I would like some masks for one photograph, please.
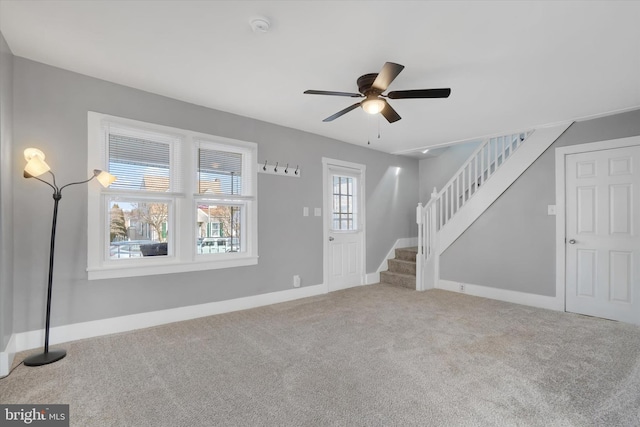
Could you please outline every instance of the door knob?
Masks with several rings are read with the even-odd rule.
[[[329,241],[334,241],[334,237],[329,237]]]
[[[574,239],[570,239],[569,242],[569,244],[576,244],[576,240]]]

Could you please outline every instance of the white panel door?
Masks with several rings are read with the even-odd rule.
[[[333,165],[328,165],[325,188],[327,201],[325,208],[328,217],[327,222],[328,248],[327,252],[328,262],[328,291],[334,291],[364,284],[364,236],[362,212],[362,197],[363,189],[362,174],[360,170]]]
[[[633,323],[640,323],[640,215],[640,146],[629,147],[567,155],[566,163],[566,311]]]

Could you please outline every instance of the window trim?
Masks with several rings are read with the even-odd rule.
[[[177,273],[254,265],[258,263],[257,204],[257,144],[208,134],[88,111],[88,171],[96,168],[108,170],[105,147],[106,123],[179,138],[177,150],[181,162],[176,165],[182,187],[180,192],[153,194],[156,198],[170,200],[174,214],[168,224],[172,227],[173,253],[167,256],[132,259],[109,260],[106,254],[108,235],[108,199],[116,195],[125,198],[147,198],[148,193],[137,193],[133,191],[104,189],[88,191],[87,240],[87,270],[89,280]],[[213,200],[228,203],[237,203],[245,206],[245,217],[246,251],[205,256],[197,254],[195,237],[198,225],[193,219],[196,214],[195,208],[197,200]],[[202,141],[242,153],[247,157],[243,159],[243,195],[213,195],[197,193],[197,150]]]

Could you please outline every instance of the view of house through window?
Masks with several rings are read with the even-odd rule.
[[[132,258],[155,255],[168,255],[167,244],[169,236],[168,222],[169,218],[169,204],[165,202],[158,202],[121,200],[117,201],[111,200],[109,204],[110,243],[109,254],[109,259]]]
[[[239,252],[243,251],[242,238],[242,222],[243,210],[242,206],[236,205],[221,205],[203,204],[199,203],[197,209],[197,222],[198,236],[196,250],[198,254],[207,254],[233,252]]]

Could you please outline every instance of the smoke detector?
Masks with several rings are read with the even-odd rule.
[[[262,17],[258,17],[260,18],[255,18],[250,21],[250,24],[252,29],[254,33],[264,33],[268,32],[270,27],[270,23],[267,18]]]

